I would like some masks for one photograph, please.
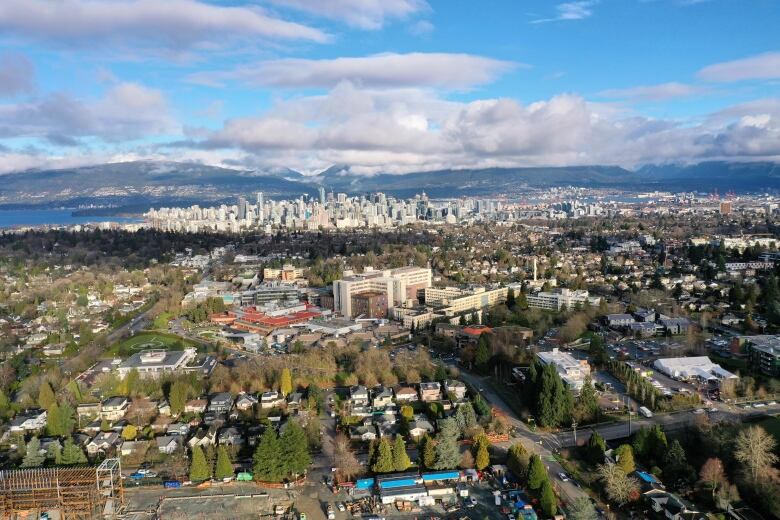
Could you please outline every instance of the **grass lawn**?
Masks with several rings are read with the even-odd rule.
[[[198,346],[187,339],[171,334],[164,334],[153,332],[142,332],[117,343],[111,346],[106,352],[107,355],[114,356],[127,357],[138,351],[154,349],[175,350],[181,350],[188,346]]]
[[[775,439],[780,445],[780,418],[772,416],[768,416],[756,421],[751,421],[747,424],[753,425],[757,425],[762,427],[775,438]]]

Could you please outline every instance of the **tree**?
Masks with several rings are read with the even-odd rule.
[[[713,500],[714,499],[716,490],[726,481],[725,471],[722,462],[719,458],[708,458],[702,466],[699,475],[702,482],[711,488]]]
[[[547,472],[539,455],[535,454],[531,456],[528,471],[528,487],[532,490],[540,490],[545,481],[549,480]]]
[[[774,452],[776,441],[761,426],[752,426],[741,431],[736,438],[735,445],[734,456],[736,460],[744,464],[745,471],[751,482],[755,484],[761,479],[765,479],[771,475],[773,466],[778,462],[778,457]]]
[[[336,467],[337,476],[346,481],[350,480],[361,471],[361,465],[351,448],[350,441],[343,433],[339,433],[336,437],[333,446],[334,467]]]
[[[595,465],[596,464],[604,463],[604,454],[607,448],[605,440],[598,432],[594,430],[588,442],[587,451],[587,457],[588,461]]]
[[[123,428],[121,434],[122,438],[126,441],[130,441],[134,440],[137,436],[138,430],[137,432],[137,427],[131,424],[129,424]]]
[[[62,458],[62,448],[59,442],[52,442],[47,446],[46,455],[46,459],[53,462],[58,465],[61,464]]]
[[[51,386],[48,382],[43,382],[40,388],[38,398],[38,404],[42,409],[47,410],[54,404],[56,403],[56,398]]]
[[[26,445],[26,453],[20,466],[24,468],[39,467],[45,462],[46,456],[40,453],[41,447],[39,439],[37,437],[33,437]]]
[[[75,465],[87,463],[87,458],[82,448],[76,444],[71,438],[65,440],[62,451],[61,462],[62,465]]]
[[[458,434],[458,428],[453,418],[440,420],[440,431],[437,437],[435,469],[451,469],[458,466],[461,457],[457,442]]]
[[[598,520],[598,515],[595,508],[587,496],[581,496],[575,499],[570,508],[567,517],[571,520]]]
[[[490,465],[490,458],[488,448],[485,443],[480,443],[477,449],[475,460],[475,468],[481,471]]]
[[[397,434],[393,448],[393,464],[395,471],[401,472],[406,470],[412,464],[406,450],[406,446],[403,437]]]
[[[587,376],[584,382],[583,386],[577,399],[576,411],[577,419],[582,422],[594,419],[599,409],[598,398],[592,383],[590,376]]]
[[[281,455],[281,448],[279,439],[273,427],[267,427],[263,434],[259,440],[253,458],[254,479],[269,482],[281,482],[285,476],[285,470]]]
[[[204,481],[210,478],[211,474],[206,458],[202,449],[198,444],[192,450],[189,474],[189,479],[194,482],[199,482]]]
[[[569,420],[572,409],[572,398],[571,393],[566,387],[555,368],[551,363],[543,367],[540,374],[538,392],[536,392],[537,400],[537,413],[539,422],[542,426],[549,427],[554,427]]]
[[[215,478],[220,480],[234,476],[234,471],[233,466],[226,448],[224,445],[220,445],[218,449],[216,465],[214,474]]]
[[[170,386],[169,397],[169,402],[171,409],[171,413],[176,416],[183,412],[189,395],[189,387],[184,381],[177,380]]]
[[[470,402],[459,405],[455,414],[455,419],[462,435],[464,435],[467,430],[477,425],[477,420],[475,411]]]
[[[488,333],[482,333],[479,337],[475,357],[475,362],[477,370],[483,373],[488,369],[488,365],[491,357],[491,345],[490,338]]]
[[[291,476],[296,477],[305,473],[308,467],[311,463],[311,456],[309,450],[308,441],[304,430],[296,421],[288,421],[285,425],[284,430],[279,438],[281,446],[281,454],[286,472],[286,476]]]
[[[635,470],[635,465],[633,451],[630,445],[626,444],[622,444],[617,448],[615,453],[618,466],[622,469],[625,474],[629,474]]]
[[[555,516],[557,512],[557,501],[552,486],[549,479],[543,482],[540,492],[540,507],[542,511],[547,517],[551,518]]]
[[[292,392],[292,378],[290,368],[284,367],[281,372],[280,377],[280,382],[279,384],[280,392],[285,396]]]
[[[376,460],[371,469],[376,473],[388,473],[394,471],[393,456],[393,448],[388,439],[385,436],[379,443],[377,451]]]
[[[521,478],[525,478],[529,466],[530,458],[527,451],[521,442],[517,442],[510,447],[507,454],[507,466],[515,475]]]
[[[604,485],[606,493],[609,499],[620,506],[621,506],[632,500],[638,492],[638,481],[632,477],[628,477],[618,465],[604,464],[598,467],[597,472]]]
[[[403,405],[400,410],[401,417],[407,421],[411,421],[413,419],[414,415],[414,410],[412,406],[407,405]]]
[[[426,469],[434,469],[436,462],[436,452],[434,440],[427,434],[425,434],[421,442],[423,447],[419,450],[421,459],[421,465]]]
[[[663,472],[665,480],[669,484],[673,486],[677,486],[682,483],[695,480],[695,470],[688,464],[685,451],[679,441],[675,439],[670,445],[667,453],[664,459],[664,468]]]

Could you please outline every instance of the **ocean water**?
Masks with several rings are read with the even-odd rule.
[[[123,223],[140,221],[140,219],[131,217],[103,216],[73,216],[73,209],[31,209],[27,210],[0,210],[0,228],[8,228],[24,226],[65,225],[71,225],[102,222],[106,221]]]

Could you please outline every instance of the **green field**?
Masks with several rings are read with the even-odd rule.
[[[758,425],[762,427],[775,438],[779,445],[780,443],[780,418],[773,416],[768,416],[756,421],[751,421],[747,424]]]
[[[136,352],[144,350],[160,349],[169,350],[181,350],[187,347],[196,346],[193,342],[175,335],[150,332],[142,332],[126,339],[111,346],[106,352],[107,355],[125,357],[129,356]]]

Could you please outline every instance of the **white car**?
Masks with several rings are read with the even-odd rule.
[[[567,474],[563,472],[559,472],[561,473],[558,473],[558,476],[562,482],[568,482],[569,480],[569,478]]]
[[[693,411],[693,414],[700,415],[704,413],[704,409],[703,409],[700,408]]]

